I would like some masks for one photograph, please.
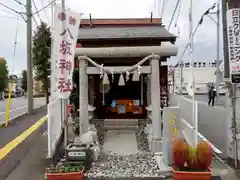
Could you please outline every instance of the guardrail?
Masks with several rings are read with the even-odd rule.
[[[195,103],[197,103],[196,115],[198,120],[198,138],[202,139],[203,140],[207,140],[211,143],[212,147],[216,154],[221,154],[222,157],[225,158],[227,157],[227,137],[228,137],[226,132],[227,126],[226,116],[227,114],[226,109],[223,108],[213,107],[208,106],[208,104],[199,101],[195,101]],[[185,127],[185,129],[187,136],[192,136],[193,134],[193,129],[194,125],[192,121],[192,116],[191,112],[192,104],[192,100],[176,94],[172,96],[172,98],[173,104],[179,107],[179,111],[181,124]]]

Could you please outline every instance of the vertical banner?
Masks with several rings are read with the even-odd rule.
[[[81,14],[76,13],[67,9],[63,10],[61,6],[55,4],[54,15],[53,41],[52,49],[53,48],[51,57],[52,61],[51,67],[52,71],[51,84],[53,93],[53,97],[58,98],[62,98],[67,99],[70,95],[73,86],[72,77],[74,66],[74,59],[77,40],[78,39],[79,27],[81,19]],[[64,24],[65,29],[63,29],[63,22]]]
[[[230,72],[231,82],[235,84],[236,83],[240,83],[240,9],[236,9],[238,8],[234,9],[231,9],[227,11],[227,20],[228,36],[228,40],[229,48],[228,46],[229,52],[229,62]]]

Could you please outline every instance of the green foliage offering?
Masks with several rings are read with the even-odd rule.
[[[27,92],[27,70],[23,70],[22,73],[22,77],[21,88],[25,91],[23,92]]]
[[[83,166],[79,166],[75,165],[76,166],[67,166],[56,168],[47,168],[47,173],[65,173],[78,172],[82,171],[84,168]]]
[[[46,102],[48,105],[49,100],[48,93],[48,89],[50,84],[49,81],[49,77],[51,73],[50,57],[51,39],[51,34],[50,27],[49,27],[43,22],[41,22],[41,25],[37,27],[37,29],[33,38],[33,63],[34,71],[36,75],[36,80],[42,81],[44,85],[44,87],[46,98]]]
[[[8,69],[6,60],[4,58],[0,57],[0,92],[4,91],[4,90],[6,87],[8,83]]]

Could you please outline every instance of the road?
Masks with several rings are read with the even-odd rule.
[[[11,108],[10,119],[19,115],[25,112],[27,112],[27,99],[23,98],[16,98],[12,99],[11,104]],[[5,114],[7,106],[7,100],[2,100],[4,101],[0,101],[0,123],[4,121],[5,121]],[[34,101],[34,108],[38,108],[44,105],[45,103],[45,98],[35,98]]]
[[[208,103],[208,95],[195,95],[195,100],[200,101],[202,101]],[[225,96],[221,95],[221,97],[220,95],[218,99],[215,104],[215,105],[220,106],[224,106],[225,102]],[[190,100],[191,98],[191,96],[186,95],[185,97],[189,98]]]
[[[29,135],[22,135],[31,127],[42,117],[46,115],[47,111],[45,106],[44,108],[37,109],[33,114],[21,117],[17,120],[10,124],[9,124],[8,128],[2,127],[0,133],[0,180],[4,180],[15,170],[18,165],[21,165],[24,158],[36,144],[38,144],[39,139],[42,139],[42,134],[46,131],[47,127],[46,123],[40,126],[37,130],[33,132]],[[43,141],[45,142],[37,146],[39,150],[36,157],[40,156],[45,158],[39,159],[31,159],[27,165],[27,169],[22,172],[23,174],[28,175],[28,173],[35,169],[39,169],[41,167],[42,172],[35,173],[37,175],[40,173],[43,175],[44,170],[42,170],[45,166],[45,162],[46,152],[45,148],[47,144],[47,140]],[[15,179],[22,180],[27,180],[31,178],[15,177]],[[45,152],[39,153],[45,149]],[[38,163],[38,166],[34,164],[34,163]],[[32,173],[30,177],[34,177]],[[37,160],[39,162],[34,162]],[[7,155],[2,155],[5,154]]]

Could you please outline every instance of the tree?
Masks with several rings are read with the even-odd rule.
[[[8,69],[6,60],[4,58],[0,57],[0,99],[2,99],[3,95],[3,91],[4,91],[8,84]]]
[[[22,73],[21,87],[24,91],[26,94],[27,90],[27,70],[23,70]]]
[[[50,83],[49,82],[49,77],[51,72],[50,65],[50,57],[51,37],[51,33],[50,29],[45,22],[41,22],[40,26],[38,26],[34,36],[33,39],[33,65],[36,76],[36,80],[43,82],[46,99],[46,103],[48,104],[49,102],[49,98],[48,91]]]

